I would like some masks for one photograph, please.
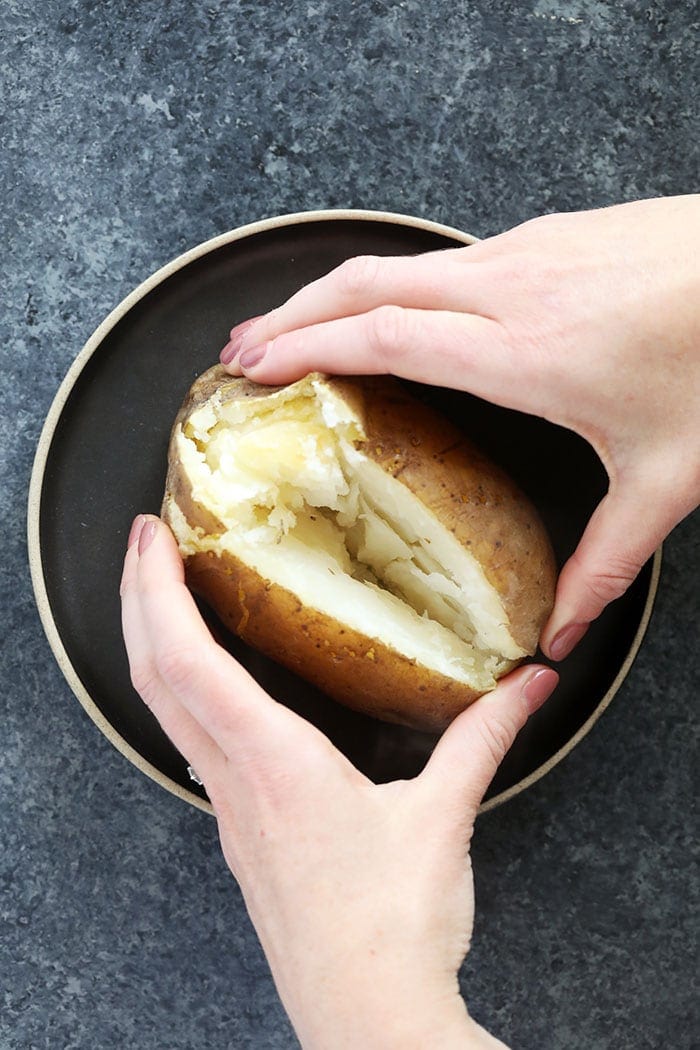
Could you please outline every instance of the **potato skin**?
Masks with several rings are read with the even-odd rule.
[[[455,426],[411,396],[400,383],[389,377],[325,378],[358,414],[367,435],[361,451],[415,494],[479,561],[486,576],[501,597],[515,641],[529,653],[535,652],[539,635],[553,605],[556,569],[549,540],[535,509],[511,479],[472,446]],[[230,630],[262,652],[316,684],[337,701],[375,717],[438,732],[479,695],[472,688],[426,668],[337,621],[302,605],[294,594],[260,576],[230,554],[198,553],[185,559],[188,584],[212,606]],[[220,532],[221,524],[192,497],[189,482],[178,460],[175,437],[189,416],[218,390],[223,401],[268,397],[280,390],[231,377],[218,365],[197,379],[177,416],[171,439],[163,516],[169,522],[170,500],[175,502],[192,527],[200,526],[207,533]]]

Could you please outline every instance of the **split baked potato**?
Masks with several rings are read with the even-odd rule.
[[[174,424],[169,449],[169,465],[162,514],[178,541],[190,587],[211,605],[228,628],[259,650],[306,678],[339,702],[378,718],[437,731],[536,648],[539,634],[553,604],[556,568],[547,534],[533,506],[504,473],[475,449],[452,424],[429,409],[392,378],[334,378],[315,373],[285,387],[270,387],[231,377],[218,365],[196,380]]]

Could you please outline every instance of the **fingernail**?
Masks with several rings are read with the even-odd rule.
[[[239,361],[240,366],[245,369],[252,368],[261,362],[267,351],[270,343],[265,343],[249,348],[242,352]]]
[[[553,691],[557,684],[559,679],[557,672],[550,668],[541,668],[528,678],[522,689],[521,695],[526,704],[529,714],[532,714],[541,707]]]
[[[233,328],[230,333],[230,337],[229,341],[220,353],[220,362],[223,364],[229,364],[235,357],[240,350],[245,336],[247,332],[263,315],[258,315],[243,322]]]
[[[575,647],[585,634],[590,625],[586,623],[575,622],[567,625],[559,631],[553,640],[549,648],[551,657],[554,660],[559,661],[565,658]]]
[[[220,362],[225,365],[230,364],[239,352],[246,332],[241,332],[230,340],[220,353]]]
[[[224,365],[230,364],[230,363],[236,355],[241,345],[236,345],[236,341],[230,340],[222,350],[219,355],[220,363]]]
[[[131,547],[138,538],[145,522],[145,515],[140,514],[135,517],[132,523],[129,534],[127,544],[127,549]]]
[[[151,520],[146,522],[141,531],[139,538],[138,551],[139,555],[142,555],[151,543],[155,535],[158,522],[155,520]]]

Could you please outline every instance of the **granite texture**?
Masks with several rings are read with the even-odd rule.
[[[267,215],[322,206],[376,207],[424,215],[486,235],[543,212],[698,189],[698,13],[694,1],[476,0],[335,3],[330,0],[163,2],[5,0],[0,7],[1,145],[0,368],[1,564],[0,1047],[4,1050],[89,1050],[226,1047],[285,1048],[296,1046],[235,883],[219,854],[214,821],[157,788],[113,750],[75,702],[49,652],[34,606],[26,561],[25,502],[34,446],[57,385],[90,332],[127,291],[180,251],[229,228]],[[658,603],[643,650],[612,707],[578,750],[533,789],[481,820],[473,847],[479,905],[474,946],[463,972],[463,988],[477,1017],[513,1046],[543,1050],[617,1050],[698,1046],[696,741],[698,516],[680,526],[668,543]]]

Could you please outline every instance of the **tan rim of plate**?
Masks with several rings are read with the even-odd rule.
[[[248,224],[204,242],[166,264],[137,287],[111,312],[90,337],[70,367],[56,394],[42,429],[33,466],[28,499],[28,544],[30,571],[36,600],[44,630],[59,667],[73,692],[91,719],[118,751],[140,770],[167,790],[201,810],[213,814],[211,805],[164,775],[128,744],[107,720],[83,685],[64,647],[50,607],[44,576],[40,543],[40,501],[47,458],[55,430],[69,395],[81,372],[107,335],[128,311],[146,295],[177,271],[197,259],[228,244],[265,231],[290,225],[335,220],[354,220],[391,223],[445,235],[465,244],[475,243],[477,238],[455,228],[420,218],[390,212],[348,209],[330,209],[287,214]],[[651,580],[642,618],[629,651],[617,675],[593,713],[570,740],[547,761],[527,777],[482,805],[479,812],[491,810],[529,787],[546,774],[577,746],[609,705],[635,659],[649,622],[660,575],[661,553],[659,548],[654,557]]]

